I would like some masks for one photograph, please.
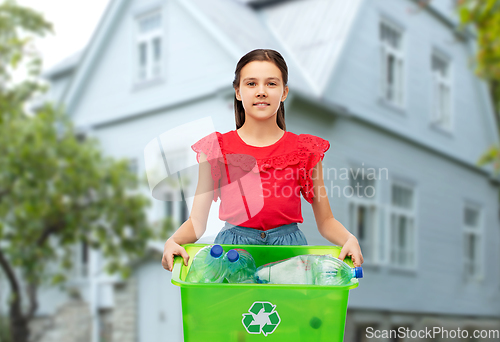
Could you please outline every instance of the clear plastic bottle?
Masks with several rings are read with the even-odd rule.
[[[319,285],[335,285],[340,286],[349,284],[353,278],[363,278],[363,272],[361,267],[356,267],[352,268],[340,259],[327,255],[320,258],[317,259],[314,264],[314,284]]]
[[[194,257],[190,268],[186,277],[186,282],[201,283],[222,283],[225,277],[227,269],[223,256],[223,248],[219,245],[213,245],[209,246],[206,246],[199,250]]]
[[[256,272],[256,281],[259,283],[284,284],[328,285],[344,285],[349,283],[352,278],[360,278],[363,276],[361,267],[352,268],[342,261],[330,255],[300,255],[294,257],[266,264],[259,267]]]
[[[224,258],[226,261],[227,269],[226,278],[229,283],[256,283],[255,279],[256,265],[254,260],[250,253],[243,249],[232,249],[227,252]]]
[[[300,255],[294,257],[266,264],[259,267],[256,272],[256,281],[259,283],[282,284],[307,284],[311,285],[314,284],[314,276],[312,268],[316,259],[317,255]]]

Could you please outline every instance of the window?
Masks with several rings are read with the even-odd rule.
[[[183,198],[191,193],[190,187],[193,182],[194,178],[189,178],[189,173],[197,170],[194,168],[189,168],[186,151],[183,149],[172,149],[163,149],[166,163],[166,168],[169,174],[169,180],[166,184],[165,193],[165,216],[183,222],[189,218],[189,215],[187,203]]]
[[[349,206],[350,228],[351,232],[356,236],[360,245],[364,258],[366,262],[374,262],[376,259],[375,255],[376,241],[376,236],[377,209],[375,199],[375,179],[369,179],[366,177],[360,177],[360,173],[350,179],[350,186],[352,190],[352,194],[349,198]]]
[[[414,223],[415,219],[414,204],[414,192],[412,187],[397,183],[393,183],[391,189],[390,224],[390,235],[391,239],[390,248],[390,261],[393,265],[412,269],[415,265],[415,236]]]
[[[480,274],[480,264],[481,256],[478,254],[481,249],[480,213],[479,208],[471,205],[465,205],[463,216],[464,232],[464,275],[465,279],[477,279]]]
[[[439,54],[434,52],[431,59],[432,77],[432,117],[431,119],[433,123],[445,129],[450,130],[451,128],[451,87],[449,65],[449,61]]]
[[[404,84],[403,69],[404,65],[403,54],[403,48],[402,33],[399,28],[385,20],[380,22],[381,65],[381,95],[384,100],[398,107],[403,107],[404,97]]]
[[[160,77],[162,72],[163,37],[162,30],[162,19],[160,11],[156,11],[145,15],[143,15],[137,18],[136,37],[136,80],[139,82],[155,79]]]
[[[75,253],[76,259],[76,263],[75,261],[76,266],[75,269],[77,278],[87,278],[89,274],[89,248],[88,244],[84,241],[82,241],[76,246],[77,249],[77,253]]]

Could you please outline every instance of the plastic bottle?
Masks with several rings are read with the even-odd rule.
[[[230,249],[223,258],[226,260],[227,269],[226,278],[229,283],[256,283],[255,279],[256,265],[254,260],[250,253],[243,249]]]
[[[312,269],[316,256],[312,255],[300,255],[294,257],[266,264],[259,267],[256,272],[256,281],[259,283],[284,284],[314,284],[314,276]]]
[[[213,245],[209,246],[206,246],[199,250],[194,257],[190,268],[186,277],[186,282],[201,283],[222,283],[225,277],[227,269],[223,256],[223,248],[219,245]]]
[[[363,272],[361,267],[356,267],[352,268],[340,259],[327,255],[322,258],[318,258],[315,263],[314,268],[314,284],[319,285],[335,285],[340,286],[349,284],[353,278],[363,278]]]
[[[289,284],[324,285],[344,285],[349,283],[352,278],[360,278],[363,276],[361,267],[352,268],[340,260],[329,255],[302,255],[270,263],[259,267],[256,272],[256,280],[258,283]]]

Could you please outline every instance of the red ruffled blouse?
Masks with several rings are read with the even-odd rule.
[[[295,222],[302,223],[300,192],[309,203],[313,202],[314,193],[312,175],[312,170],[319,160],[323,160],[324,154],[330,147],[330,143],[326,140],[310,134],[302,134],[298,135],[285,131],[284,135],[274,144],[262,147],[257,147],[246,144],[239,136],[236,129],[223,134],[216,132],[207,135],[191,146],[196,153],[198,163],[201,151],[207,156],[207,160],[211,166],[211,172],[214,183],[214,202],[220,197],[221,201],[219,212],[219,219],[235,225],[263,230],[267,230]]]

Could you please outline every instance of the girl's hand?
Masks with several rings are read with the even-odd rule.
[[[363,258],[360,247],[358,241],[354,235],[351,235],[345,243],[342,248],[339,256],[338,259],[343,260],[346,256],[350,256],[353,263],[354,267],[360,267],[363,262]]]
[[[189,265],[188,264],[189,256],[185,249],[181,246],[169,238],[165,243],[163,256],[162,260],[162,264],[163,268],[169,271],[172,271],[173,267],[174,256],[179,255],[183,257],[185,266]]]

